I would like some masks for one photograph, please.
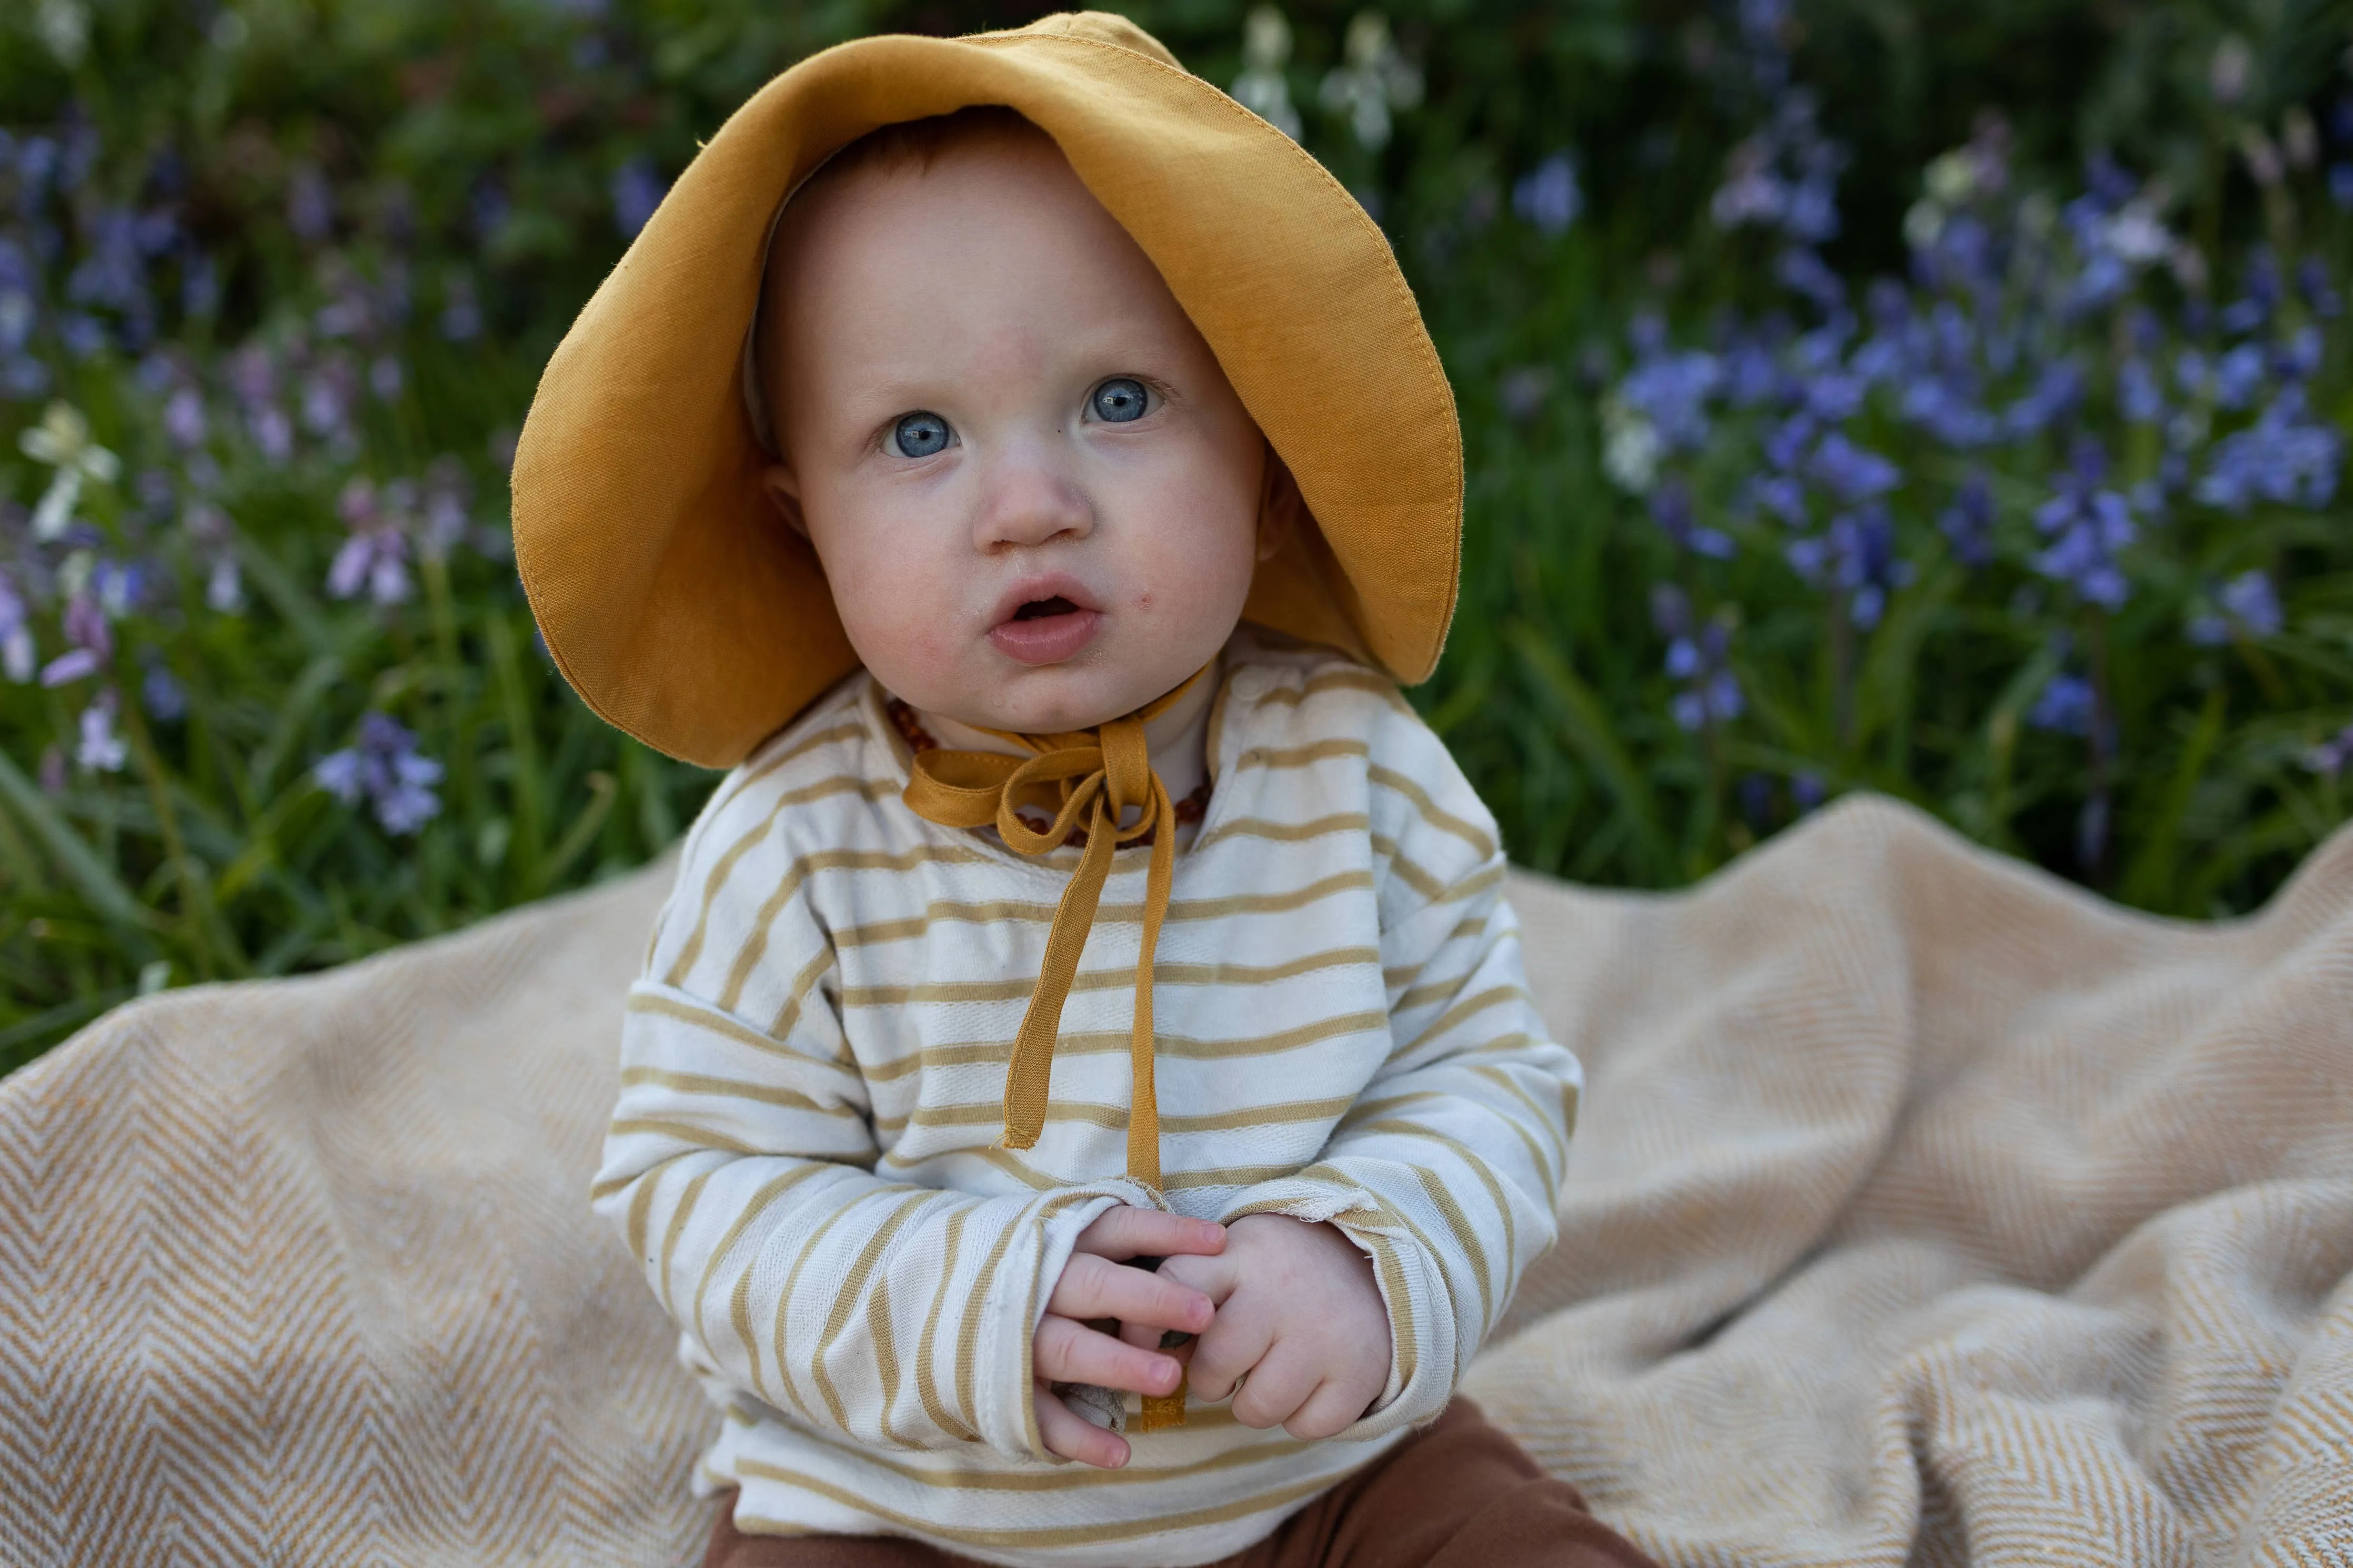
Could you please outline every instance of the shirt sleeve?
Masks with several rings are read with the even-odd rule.
[[[1388,721],[1371,758],[1371,810],[1392,1043],[1388,1059],[1310,1167],[1240,1194],[1225,1219],[1263,1211],[1335,1224],[1368,1253],[1392,1324],[1392,1363],[1386,1389],[1367,1415],[1337,1437],[1365,1438],[1436,1417],[1508,1303],[1523,1272],[1556,1237],[1556,1204],[1582,1078],[1575,1055],[1551,1039],[1526,987],[1514,915],[1503,895],[1504,864],[1493,818],[1441,743],[1417,718],[1400,712]]]
[[[1143,1188],[1120,1180],[994,1198],[948,1192],[879,1177],[868,1090],[834,1006],[832,947],[809,901],[806,866],[786,849],[755,792],[725,791],[689,840],[676,889],[657,924],[645,971],[629,991],[622,1030],[621,1086],[591,1194],[595,1210],[617,1226],[658,1298],[688,1339],[690,1356],[797,1424],[877,1448],[922,1449],[979,1442],[1015,1458],[1050,1459],[1035,1425],[1030,1355],[1035,1326],[1080,1231],[1114,1203],[1152,1204]]]

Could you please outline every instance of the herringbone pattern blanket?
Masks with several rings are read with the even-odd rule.
[[[1824,814],[1697,890],[1667,898],[1596,894],[1523,877],[1514,887],[1542,1010],[1591,1074],[1556,1252],[1536,1268],[1470,1390],[1630,1534],[1676,1564],[2353,1564],[2353,836],[2334,840],[2258,919],[2198,927],[2137,918],[1966,847],[1909,811],[1864,801]],[[691,1561],[707,1514],[683,1480],[709,1418],[670,1358],[670,1332],[616,1242],[586,1216],[584,1194],[614,1088],[616,1010],[665,883],[663,869],[319,978],[171,994],[121,1009],[0,1087],[0,1564],[672,1564]]]

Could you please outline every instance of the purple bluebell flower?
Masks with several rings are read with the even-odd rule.
[[[2265,372],[2265,356],[2262,344],[2244,342],[2226,352],[2217,363],[2214,384],[2216,403],[2223,409],[2235,410],[2246,407],[2263,382]]]
[[[1752,477],[1748,483],[1747,493],[1749,503],[1771,513],[1790,528],[1805,528],[1810,520],[1805,488],[1799,479],[1788,473],[1767,473]]]
[[[2027,721],[2031,727],[2060,733],[2082,736],[2089,735],[2095,705],[2093,689],[2088,680],[2077,674],[2062,670],[2050,679],[2027,713]]]
[[[1859,412],[1869,388],[1866,377],[1830,368],[1803,378],[1800,384],[1804,411],[1823,424],[1841,424]]]
[[[1671,701],[1670,711],[1680,726],[1690,731],[1738,718],[1745,707],[1744,695],[1728,662],[1731,627],[1722,617],[1698,624],[1687,596],[1672,584],[1657,584],[1652,587],[1651,606],[1654,626],[1670,639],[1664,664],[1665,671],[1683,686]]]
[[[1979,569],[1994,560],[1993,533],[1995,505],[1989,481],[1982,470],[1972,470],[1957,490],[1952,503],[1940,517],[1937,524],[1948,542],[1956,558],[1968,566]]]
[[[2147,360],[2137,354],[2125,362],[2118,371],[2117,397],[2119,409],[2128,422],[2146,425],[2161,422],[2167,411],[2162,391],[2154,371]]]
[[[1540,366],[1521,366],[1507,372],[1500,380],[1497,390],[1498,404],[1507,418],[1523,424],[1541,410],[1551,390],[1554,376],[1548,368]]]
[[[94,675],[108,666],[113,655],[113,639],[108,618],[97,601],[86,592],[77,591],[69,594],[62,615],[62,626],[70,648],[40,670],[40,684],[53,689]]]
[[[2128,503],[2121,494],[2103,485],[2106,458],[2088,439],[2078,444],[2073,463],[2059,477],[2057,492],[2038,510],[2034,521],[2050,543],[2033,558],[2032,566],[2044,576],[2066,584],[2085,601],[2114,610],[2129,596],[2129,585],[2116,557],[2132,543],[2137,533]]]
[[[1776,277],[1786,288],[1826,311],[1841,310],[1846,302],[1845,284],[1811,248],[1794,247],[1783,252],[1776,262]]]
[[[416,734],[385,714],[371,710],[363,716],[357,744],[322,757],[313,767],[313,777],[319,785],[349,807],[368,802],[379,825],[390,834],[413,835],[440,812],[440,802],[432,788],[444,773],[439,762],[417,753]]]
[[[649,158],[640,154],[623,163],[611,179],[610,194],[616,225],[624,239],[634,238],[652,215],[668,190],[668,183],[662,179]]]
[[[427,556],[443,557],[465,538],[470,523],[472,487],[461,463],[454,455],[445,453],[436,458],[428,468],[422,490],[422,514],[417,531],[419,547]]]
[[[248,436],[266,461],[274,467],[284,465],[293,455],[294,426],[279,401],[279,372],[269,350],[259,343],[248,343],[231,353],[228,369],[230,384],[245,413]]]
[[[2210,454],[2210,467],[2194,489],[2197,500],[2241,514],[2258,500],[2317,508],[2333,500],[2343,447],[2343,437],[2334,427],[2312,416],[2303,386],[2292,384],[2283,388],[2251,426],[2217,442]]]
[[[1973,389],[1957,377],[1928,375],[1913,380],[1904,387],[1901,406],[1905,416],[1946,446],[1964,449],[1989,445],[2000,436],[2002,423],[1977,396]]]
[[[1652,519],[1668,537],[1681,548],[1711,559],[1728,560],[1736,553],[1733,541],[1721,531],[1699,524],[1690,489],[1680,479],[1671,477],[1662,481],[1651,496],[1649,507]]]
[[[381,495],[371,480],[357,476],[346,482],[337,506],[351,533],[331,563],[326,587],[331,597],[353,598],[364,588],[378,605],[389,605],[407,599],[411,586],[406,566],[408,545],[406,513],[386,503],[398,498],[389,490]]]
[[[448,282],[438,328],[446,340],[457,342],[470,342],[480,336],[483,329],[483,321],[474,285],[470,279],[460,276]]]
[[[100,772],[119,772],[128,761],[129,744],[113,731],[121,698],[111,686],[101,689],[83,710],[79,720],[79,741],[74,758],[85,769]]]
[[[1785,550],[1790,564],[1802,576],[1843,596],[1853,626],[1868,631],[1882,619],[1890,593],[1912,580],[1911,564],[1896,558],[1894,527],[1885,507],[1876,501],[1834,516],[1820,535],[1794,540]]]
[[[2186,348],[2175,358],[2174,374],[2177,387],[2184,395],[2193,397],[2204,395],[2210,388],[2211,372],[2208,357],[2196,348]]]
[[[22,685],[33,679],[37,659],[37,648],[29,623],[29,607],[8,574],[0,571],[0,673],[12,682]]]
[[[1671,640],[1664,666],[1669,675],[1684,684],[1671,700],[1670,712],[1679,726],[1690,732],[1738,719],[1746,708],[1739,682],[1728,665],[1730,630],[1723,622],[1711,620],[1694,636]]]
[[[188,709],[188,700],[185,689],[159,655],[150,648],[145,658],[142,690],[143,707],[148,715],[160,722],[174,723],[185,717]]]
[[[2084,384],[2082,369],[2071,356],[2045,363],[2031,388],[2005,411],[2003,421],[2011,436],[2024,437],[2039,435],[2073,410],[2081,400]]]
[[[2210,611],[2192,618],[2186,631],[2191,641],[2205,646],[2217,646],[2230,641],[2236,632],[2254,638],[2277,635],[2285,622],[2274,584],[2268,574],[2259,569],[2243,573],[2223,584],[2219,595],[2219,611]]]
[[[1806,451],[1818,431],[1819,424],[1810,412],[1801,412],[1788,418],[1766,432],[1762,443],[1762,454],[1772,468],[1782,472],[1793,472],[1799,468]]]
[[[1854,506],[1886,494],[1897,486],[1901,477],[1894,464],[1878,453],[1855,446],[1842,431],[1833,430],[1824,437],[1814,451],[1807,468],[1810,475],[1823,484],[1842,505]]]
[[[2331,738],[2314,746],[2305,753],[2304,764],[2309,771],[2333,779],[2342,775],[2348,761],[2353,761],[2353,724],[2348,724]]]
[[[201,499],[185,509],[181,525],[206,562],[206,600],[209,607],[221,614],[240,613],[244,605],[240,566],[235,551],[231,520],[216,502]]]
[[[193,318],[208,318],[216,313],[221,300],[222,285],[217,265],[208,254],[192,251],[181,263],[182,308],[185,314]]]
[[[1821,805],[1827,797],[1827,784],[1820,773],[1809,770],[1803,770],[1792,775],[1789,781],[1792,801],[1799,816],[1809,815]]]
[[[2323,360],[2324,347],[2321,334],[2317,328],[2308,323],[2300,328],[2274,349],[2272,361],[2274,373],[2283,380],[2308,380],[2318,373]]]
[[[1512,205],[1520,217],[1546,237],[1556,237],[1567,231],[1582,213],[1583,198],[1573,156],[1564,150],[1552,154],[1513,185]]]
[[[2343,299],[2330,279],[2326,266],[2317,256],[2307,256],[2299,263],[2297,270],[2298,291],[2316,315],[2325,320],[2333,320],[2343,312]]]
[[[1627,406],[1646,417],[1669,449],[1693,450],[1704,444],[1711,428],[1706,405],[1722,385],[1722,364],[1715,355],[1693,350],[1679,353],[1662,353],[1643,360],[1621,381],[1617,395]]]
[[[2257,247],[2251,259],[2245,281],[2246,293],[2223,310],[2217,320],[2224,331],[2234,333],[2254,332],[2269,323],[2281,300],[2283,292],[2278,266],[2267,247]]]
[[[506,224],[512,211],[512,204],[501,184],[495,175],[485,175],[476,183],[470,203],[470,218],[476,237],[484,242],[493,241]]]
[[[147,293],[144,259],[138,247],[136,216],[127,209],[108,207],[94,213],[82,227],[87,247],[68,278],[67,297],[77,303],[132,314],[153,310]]]
[[[201,391],[194,384],[183,384],[171,393],[165,403],[163,418],[165,434],[174,445],[183,449],[192,449],[204,444],[207,427],[206,411]]]
[[[1736,406],[1748,409],[1780,397],[1788,382],[1769,344],[1760,335],[1741,332],[1726,346],[1723,358],[1725,396]]]
[[[149,569],[138,562],[104,559],[92,563],[89,586],[106,619],[118,619],[136,612],[146,596],[153,578]]]
[[[1751,772],[1742,775],[1737,787],[1737,798],[1742,817],[1754,831],[1763,833],[1770,823],[1774,794],[1772,778],[1765,773]]]
[[[353,416],[357,398],[358,376],[349,358],[339,352],[325,357],[304,380],[301,389],[302,423],[311,432],[333,443],[348,443],[353,436]]]

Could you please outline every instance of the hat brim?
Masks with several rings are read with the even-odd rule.
[[[1440,654],[1456,596],[1462,492],[1460,436],[1450,386],[1387,240],[1356,203],[1308,153],[1221,91],[1150,52],[1151,38],[1119,19],[1080,15],[968,38],[873,37],[830,48],[786,70],[743,104],[690,163],[550,358],[516,447],[512,520],[519,571],[551,654],[583,700],[605,719],[664,753],[712,767],[731,766],[857,664],[813,552],[777,515],[758,480],[766,461],[739,396],[739,350],[758,300],[762,242],[783,195],[834,151],[878,127],[983,104],[1010,106],[1052,136],[1082,181],[1151,258],[1297,482],[1317,527],[1261,566],[1243,615],[1285,633],[1345,647],[1406,683],[1426,679]]]

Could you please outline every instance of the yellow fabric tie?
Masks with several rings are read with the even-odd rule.
[[[1027,759],[994,752],[934,749],[916,753],[902,799],[917,815],[942,826],[968,829],[994,826],[1007,845],[1024,855],[1044,855],[1061,844],[1086,814],[1083,857],[1056,909],[1039,975],[1016,1039],[1004,1097],[1004,1147],[1032,1148],[1041,1132],[1050,1097],[1050,1071],[1062,1012],[1117,846],[1153,833],[1131,1036],[1132,1101],[1127,1131],[1127,1174],[1156,1190],[1162,1182],[1154,1067],[1153,978],[1156,942],[1173,883],[1175,811],[1166,786],[1149,763],[1144,726],[1174,705],[1205,673],[1208,667],[1145,707],[1084,731],[1037,735],[987,730],[1030,752]],[[1140,1426],[1145,1432],[1183,1424],[1187,1389],[1183,1381],[1171,1395],[1144,1397]],[[1052,824],[1039,832],[1017,815],[1020,805],[1035,805],[1053,814]],[[1141,808],[1134,824],[1121,826],[1130,806]]]
[[[938,750],[917,752],[903,800],[917,815],[943,826],[971,829],[993,825],[1008,846],[1025,855],[1043,855],[1063,843],[1085,814],[1086,841],[1082,861],[1059,902],[1038,982],[1016,1039],[1005,1094],[1003,1146],[1020,1150],[1034,1146],[1042,1130],[1060,1017],[1117,846],[1154,833],[1131,1034],[1132,1100],[1127,1144],[1127,1174],[1157,1189],[1161,1183],[1154,1073],[1153,964],[1173,880],[1174,808],[1166,789],[1149,763],[1144,726],[1174,705],[1201,678],[1200,671],[1142,709],[1084,731],[1034,735],[987,730],[1031,753],[1026,758],[985,752]],[[1024,804],[1053,813],[1050,827],[1033,830],[1016,812]],[[1135,823],[1120,826],[1130,807],[1141,807]]]

